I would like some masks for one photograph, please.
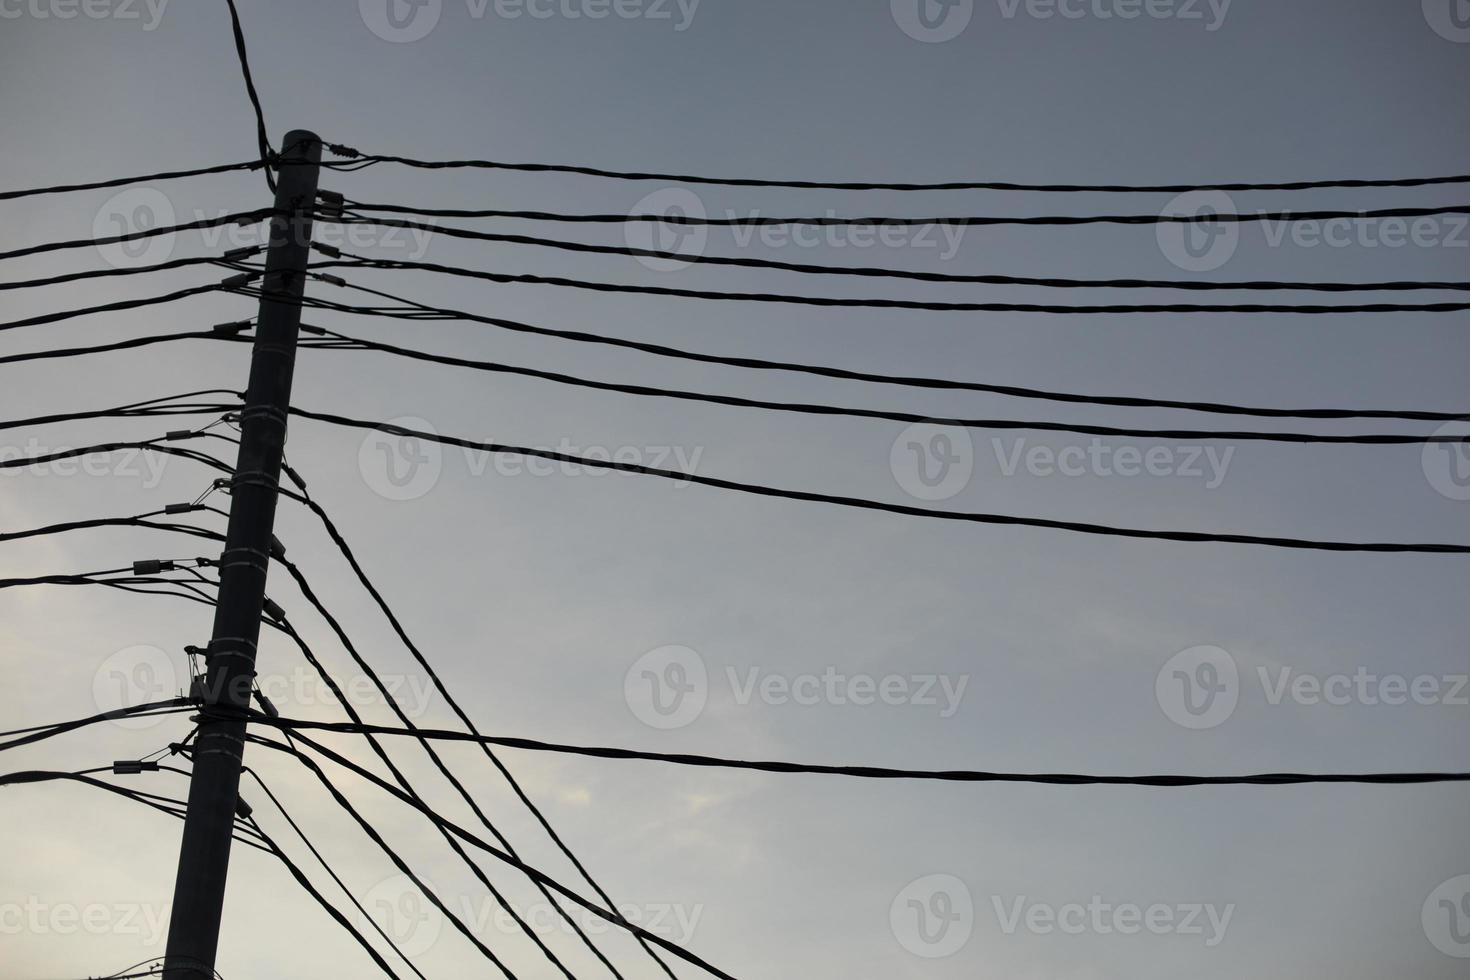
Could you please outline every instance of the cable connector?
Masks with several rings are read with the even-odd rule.
[[[194,645],[185,645],[183,649],[186,655],[204,657],[207,661],[208,655],[207,649]]]
[[[316,273],[314,277],[323,282],[345,288],[348,285],[345,279],[339,276],[322,273]]]
[[[278,710],[268,698],[257,687],[253,692],[253,696],[265,714],[272,718],[279,718],[280,714]]]
[[[285,614],[283,609],[274,601],[267,596],[263,601],[263,610],[265,614],[271,618],[281,622],[285,622]]]
[[[316,335],[325,335],[327,331],[323,327],[303,323],[298,326],[301,332]]]
[[[319,190],[317,197],[322,206],[321,210],[324,217],[333,218],[342,218],[346,200],[343,195],[337,192],[323,190]]]
[[[173,560],[142,560],[133,562],[132,569],[135,576],[155,575],[165,571],[174,571],[177,566]]]
[[[324,243],[313,243],[313,247],[316,251],[325,256],[338,259],[342,258],[342,253],[341,249],[335,246]]]
[[[129,760],[120,760],[112,763],[112,771],[114,775],[133,775],[148,772],[160,771],[160,764],[155,761]]]
[[[221,257],[221,261],[237,261],[254,256],[260,251],[260,246],[244,246],[226,251]]]
[[[194,438],[197,434],[192,430],[170,430],[165,435],[165,441],[179,441]]]
[[[217,324],[212,327],[212,332],[221,335],[235,335],[250,329],[254,326],[253,320],[247,319],[238,321]]]
[[[235,809],[235,813],[241,820],[248,820],[251,816],[253,812],[253,808],[241,797],[237,797]]]
[[[287,475],[290,480],[295,483],[300,490],[305,494],[307,487],[306,482],[295,469],[283,460],[282,463],[282,469]]]
[[[284,559],[286,555],[286,549],[284,545],[275,534],[271,534],[270,551],[273,556],[279,559]]]
[[[248,285],[257,277],[258,273],[254,272],[248,272],[235,275],[222,280],[220,285],[224,288],[230,289],[243,287]]]
[[[202,505],[191,503],[173,503],[165,506],[164,511],[165,515],[175,515],[192,513],[203,509]]]
[[[338,156],[348,158],[356,158],[362,156],[361,152],[354,148],[342,144],[328,143],[324,146],[332,153]]]

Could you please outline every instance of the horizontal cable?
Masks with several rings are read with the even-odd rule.
[[[528,456],[587,467],[592,470],[607,469],[762,496],[805,501],[908,516],[993,525],[1033,527],[1105,536],[1188,542],[1233,543],[1290,549],[1341,552],[1470,554],[1470,545],[1328,541],[1257,535],[1149,530],[998,514],[937,510],[854,497],[782,489],[612,460],[594,460],[551,450],[498,444],[420,431],[386,422],[375,422],[292,407],[292,415],[346,427],[373,430],[481,452]]]
[[[515,244],[588,254],[611,255],[806,274],[870,278],[887,278],[936,283],[1034,286],[1071,289],[1088,288],[1126,289],[1143,288],[1203,291],[1307,291],[1330,292],[1443,290],[1470,290],[1470,281],[1393,281],[1365,282],[1153,280],[1139,279],[1090,279],[942,273],[874,267],[850,267],[791,262],[760,258],[672,252],[626,246],[608,246],[527,236],[486,233],[467,229],[391,219],[360,219],[348,217],[343,223],[424,230],[456,238],[504,244]]]
[[[928,226],[979,227],[990,226],[1063,226],[1105,224],[1126,225],[1244,223],[1287,223],[1313,221],[1405,219],[1436,216],[1470,214],[1470,206],[1451,206],[1344,211],[1340,210],[1227,212],[1079,215],[1005,216],[767,216],[758,214],[717,216],[655,213],[583,214],[529,210],[430,208],[347,201],[349,211],[472,219],[508,219],[577,224],[615,224],[644,223],[704,227],[758,227],[800,225],[824,227],[861,226],[921,227]]]
[[[63,348],[55,348],[0,356],[0,365],[39,360],[56,359],[140,348],[160,344],[194,339],[213,340],[246,340],[209,331],[195,331],[171,334],[151,335],[103,344]]]
[[[161,263],[131,267],[99,269],[68,273],[25,281],[0,282],[0,290],[7,290],[55,285],[98,278],[125,277],[208,264],[224,264],[220,256],[199,256],[175,259]],[[251,252],[259,252],[260,247]]]
[[[0,191],[0,200],[9,200],[34,196],[109,188],[141,183],[178,179],[237,171],[253,170],[262,166],[261,161],[254,160],[239,163],[225,164],[186,170],[169,171],[146,175],[115,178],[98,181],[10,191]]]
[[[83,247],[97,247],[147,239],[182,232],[216,227],[231,224],[254,224],[275,214],[274,208],[263,208],[183,223],[138,230],[114,236],[45,243],[0,253],[0,260],[4,260]]]
[[[934,770],[861,766],[843,766],[770,761],[735,760],[702,755],[650,752],[616,748],[571,745],[519,738],[474,735],[464,732],[433,729],[410,730],[376,725],[362,725],[273,717],[251,711],[249,721],[288,731],[312,730],[340,733],[419,737],[435,740],[489,743],[503,747],[608,759],[653,761],[688,766],[749,770],[787,774],[816,774],[878,779],[1029,783],[1053,785],[1121,785],[1169,788],[1220,785],[1286,785],[1328,783],[1346,783],[1395,785],[1470,781],[1470,772],[1423,772],[1327,774],[1271,773],[1251,775],[1103,775],[1064,773],[1025,773],[972,770]],[[219,713],[221,717],[237,718],[234,714]]]
[[[1266,408],[1211,402],[1081,394],[1014,386],[884,374],[756,358],[717,355],[586,332],[545,327],[497,317],[432,306],[382,291],[350,283],[346,287],[405,305],[414,313],[435,314],[414,319],[458,320],[489,325],[510,331],[628,349],[663,357],[756,370],[770,370],[871,383],[928,389],[972,391],[1075,404],[1177,409],[1207,413],[1279,418],[1325,419],[1362,419],[1375,418],[1420,421],[1450,421],[1470,417],[1470,412],[1442,412],[1313,408]],[[318,301],[318,307],[351,314],[394,318],[408,315],[410,311],[365,308]]]
[[[481,169],[541,173],[563,173],[623,180],[753,187],[781,187],[815,189],[916,191],[937,190],[990,190],[1058,193],[1179,193],[1198,190],[1244,191],[1297,190],[1324,188],[1413,187],[1449,184],[1470,183],[1470,175],[1459,175],[1395,179],[1342,179],[1265,183],[1238,182],[1183,184],[1052,184],[987,181],[958,181],[918,183],[872,182],[831,182],[827,181],[708,177],[689,174],[618,171],[583,166],[474,160],[431,161],[400,156],[360,153],[347,146],[329,145],[334,152],[354,158],[354,165],[394,164],[419,169]]]
[[[1470,303],[1322,305],[1266,304],[1126,304],[1070,305],[1003,303],[961,303],[872,298],[825,297],[753,292],[726,292],[589,281],[534,275],[512,275],[418,261],[378,260],[341,252],[345,261],[319,263],[314,268],[361,268],[422,271],[507,284],[547,285],[608,293],[628,293],[720,301],[776,303],[827,307],[851,307],[916,310],[938,312],[990,312],[1076,314],[1232,313],[1237,314],[1270,313],[1311,315],[1421,312],[1426,313],[1459,312],[1470,310]]]
[[[41,315],[0,323],[0,330],[5,330],[47,324],[100,313],[114,312],[167,304],[190,297],[221,290],[223,285],[217,282],[188,288],[156,296],[118,301],[101,305]]]
[[[1166,440],[1217,440],[1317,444],[1398,445],[1434,443],[1457,444],[1465,442],[1468,434],[1442,435],[1388,434],[1329,434],[1223,430],[1149,429],[1023,420],[958,418],[894,411],[774,401],[593,380],[555,372],[437,354],[347,336],[329,330],[326,335],[353,342],[359,350],[388,353],[401,357],[486,372],[528,377],[571,386],[648,397],[659,397],[737,407],[803,414],[878,419],[907,423],[922,423],[978,429],[1066,432],[1100,436]],[[336,347],[332,350],[350,350],[354,347]]]

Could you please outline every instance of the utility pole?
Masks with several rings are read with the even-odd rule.
[[[240,414],[241,437],[232,491],[226,545],[219,564],[219,594],[206,664],[205,706],[243,712],[249,706],[271,548],[292,381],[319,176],[322,143],[315,134],[297,130],[285,135],[281,163],[245,407]],[[245,722],[205,717],[199,725],[164,964],[164,980],[213,979],[244,747]]]

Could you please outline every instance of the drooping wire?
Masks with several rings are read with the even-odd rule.
[[[202,218],[189,222],[133,230],[116,235],[36,244],[0,253],[0,261],[84,247],[98,247],[142,240],[189,231],[212,228],[230,224],[248,225],[257,223],[276,214],[275,208],[260,208],[252,210],[232,213],[212,218]]]
[[[112,188],[132,184],[155,182],[261,168],[264,164],[259,159],[240,163],[224,164],[185,170],[169,171],[145,175],[106,179],[97,181],[0,192],[0,201],[44,195]]]
[[[1285,549],[1342,552],[1470,554],[1470,545],[1435,543],[1353,542],[1245,534],[1156,530],[988,513],[938,510],[850,496],[790,490],[613,460],[594,460],[552,450],[499,444],[415,430],[388,422],[374,422],[292,406],[292,415],[345,427],[374,430],[402,437],[416,438],[484,453],[502,453],[539,458],[585,467],[592,470],[609,469],[760,496],[817,503],[922,518],[1005,526],[1022,526],[1104,536],[1197,543],[1232,543]]]
[[[255,115],[258,146],[262,167],[270,192],[275,193],[276,183],[270,167],[275,162],[275,153],[271,145],[260,99],[254,81],[241,22],[235,0],[226,0],[231,20],[234,43],[247,94]]]

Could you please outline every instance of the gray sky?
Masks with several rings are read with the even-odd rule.
[[[288,454],[482,731],[557,741],[832,763],[1110,773],[1461,770],[1468,749],[1463,557],[1313,554],[949,524],[767,500],[630,476],[548,473],[297,421]],[[1461,174],[1470,144],[1454,107],[1470,80],[1470,48],[1448,2],[1020,3],[980,0],[955,37],[925,42],[915,10],[874,0],[430,4],[389,31],[381,3],[253,1],[240,5],[273,141],[297,126],[366,151],[774,178],[1138,183]],[[1464,896],[1470,864],[1462,786],[1148,789],[901,784],[695,770],[505,752],[507,762],[594,874],[631,915],[738,976],[1048,979],[1462,977],[1465,960],[1439,901]],[[695,467],[702,474],[932,506],[1150,527],[1349,539],[1466,541],[1464,492],[1440,456],[1411,447],[1214,445],[1215,459],[1173,443],[1148,474],[1130,476],[1127,440],[951,433],[960,467],[931,492],[913,467],[936,434],[871,420],[810,418],[602,393],[362,354],[305,351],[295,378],[299,405],[375,419],[420,418],[440,432]],[[350,272],[354,280],[449,307],[713,352],[1063,390],[1290,407],[1464,409],[1464,314],[1314,317],[976,315],[708,302],[457,281],[418,272]],[[247,159],[256,146],[223,5],[0,0],[0,85],[7,107],[0,185],[17,188]],[[22,979],[94,976],[161,953],[180,828],[168,818],[75,785],[0,792],[0,973]],[[1379,226],[1302,231],[1247,224],[1232,254],[1209,252],[1202,272],[1150,227],[971,229],[872,246],[832,237],[807,245],[711,231],[706,252],[818,263],[1046,276],[1257,279],[1464,279],[1470,233],[1446,220],[1407,236]],[[0,593],[6,728],[72,717],[176,688],[186,674],[181,646],[208,638],[209,611],[172,600],[55,588]],[[917,412],[1149,426],[1234,426],[1236,420],[891,388],[684,363],[468,325],[312,314],[313,321],[410,346],[632,383]],[[658,272],[632,260],[433,239],[427,245],[379,236],[354,251],[506,271],[737,291],[1060,302],[1170,300],[1166,293],[927,287],[708,267]],[[266,855],[236,848],[218,968],[227,979],[367,972],[369,960]],[[1,368],[4,418],[119,404],[190,389],[243,386],[245,349],[197,343]],[[471,975],[483,962],[452,928],[413,906],[389,862],[294,762],[255,750],[249,756],[342,875],[435,976]],[[620,213],[668,206],[667,187],[553,175],[379,168],[322,179],[358,201]],[[255,173],[3,203],[3,247],[90,236],[117,217],[185,220],[269,204]],[[706,213],[921,215],[1160,212],[1168,196],[853,192],[699,187]],[[211,476],[198,465],[113,460],[93,473],[52,470],[0,475],[3,529],[149,510],[198,495]],[[278,532],[321,594],[422,725],[454,725],[309,513],[284,505]],[[555,975],[526,939],[505,926],[439,837],[411,813],[346,775],[340,785],[523,978]],[[200,551],[191,540],[114,529],[6,545],[0,575],[82,571]],[[248,300],[211,295],[163,307],[6,333],[8,352],[205,326],[253,314]],[[7,754],[3,770],[85,768],[153,751],[186,731],[172,719],[141,730],[101,727]],[[525,858],[584,892],[583,884],[472,747],[443,750]],[[3,294],[3,320],[203,283],[214,273],[197,269]],[[1234,195],[1237,210],[1462,205],[1463,187]],[[284,714],[334,719],[292,647],[268,637],[259,671]],[[7,455],[160,433],[169,422],[66,424],[2,434]],[[580,977],[600,970],[522,880],[485,865]],[[1175,669],[1197,678],[1200,663],[1235,667],[1229,717],[1184,709]],[[279,573],[270,589],[336,673],[353,678],[350,660]],[[653,710],[648,678],[675,662],[706,681],[672,719]],[[8,263],[5,278],[32,278],[119,260],[88,249]],[[453,792],[406,743],[393,752],[445,814],[473,824]],[[340,901],[256,788],[246,787],[264,823]],[[630,941],[602,938],[629,978],[655,975]],[[1381,704],[1397,678],[1434,684],[1430,703]],[[1341,704],[1313,703],[1310,684],[1363,676]],[[616,226],[538,228],[550,235],[624,244]],[[194,236],[163,244],[174,255],[212,254],[222,246]],[[1430,431],[1433,425],[1347,423],[1332,431]],[[163,773],[136,786],[182,797],[184,779]],[[902,703],[851,704],[869,681]],[[1080,476],[1050,468],[1038,447],[1082,463]]]

